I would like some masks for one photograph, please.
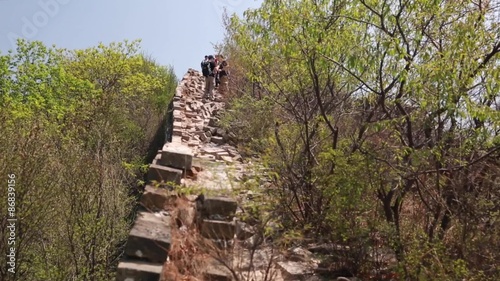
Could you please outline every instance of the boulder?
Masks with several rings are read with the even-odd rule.
[[[193,155],[192,149],[187,146],[182,144],[172,143],[166,143],[163,147],[161,160],[158,162],[162,165],[183,170],[188,170],[191,168]]]

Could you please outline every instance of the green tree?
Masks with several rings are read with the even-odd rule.
[[[128,232],[130,214],[133,209],[131,191],[136,187],[137,177],[126,168],[143,164],[148,147],[165,118],[168,102],[172,96],[176,81],[172,69],[163,67],[138,52],[139,41],[126,42],[73,51],[49,48],[38,42],[19,41],[17,51],[0,57],[0,131],[0,170],[2,174],[15,173],[17,218],[16,241],[17,271],[15,275],[8,273],[3,266],[0,272],[0,280],[111,280],[115,273],[122,246]],[[0,210],[3,219],[0,229],[3,238],[10,234],[6,228],[6,207]],[[0,243],[0,250],[5,253],[7,245]],[[2,198],[6,198],[6,190],[2,189]],[[5,265],[5,255],[0,259]]]
[[[498,189],[499,119],[500,24],[498,17],[500,6],[495,1],[391,1],[265,1],[261,8],[247,11],[243,20],[233,16],[228,27],[227,45],[237,50],[249,81],[258,81],[274,108],[275,127],[268,153],[270,165],[280,176],[276,182],[281,188],[284,214],[293,225],[339,241],[339,237],[348,237],[349,242],[362,241],[358,246],[376,242],[365,237],[381,236],[382,242],[393,249],[405,278],[450,280],[480,273],[491,278],[498,275],[495,263],[500,247],[497,208],[494,203],[499,197]]]

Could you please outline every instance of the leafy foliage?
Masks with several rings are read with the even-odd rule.
[[[499,173],[499,114],[500,104],[498,80],[500,73],[500,3],[496,1],[391,1],[348,0],[338,1],[278,1],[268,0],[259,9],[246,11],[244,19],[233,16],[227,24],[228,36],[225,43],[245,71],[246,83],[257,83],[272,107],[272,115],[251,115],[254,124],[273,124],[263,136],[268,138],[267,162],[277,175],[276,183],[280,188],[281,208],[290,228],[303,229],[305,235],[327,237],[332,241],[349,244],[355,248],[380,246],[392,248],[401,275],[410,280],[453,280],[478,276],[494,280],[499,274],[496,262],[500,248],[498,221]],[[232,122],[239,124],[249,119],[248,114],[232,115]]]
[[[130,193],[136,184],[135,172],[130,173],[130,167],[139,167],[148,148],[165,116],[168,101],[172,96],[176,81],[172,69],[160,66],[151,59],[139,54],[139,41],[118,43],[81,50],[67,50],[48,48],[39,42],[18,41],[17,51],[0,56],[0,172],[3,176],[13,172],[16,176],[16,201],[18,222],[16,232],[17,271],[13,276],[3,266],[0,272],[0,280],[83,280],[109,280],[113,278],[122,245],[127,235],[133,200]],[[5,219],[0,228],[3,239],[8,235]],[[7,189],[0,189],[1,198],[6,198]],[[7,245],[0,242],[0,249],[5,254]],[[6,219],[6,208],[1,208],[0,215]],[[6,265],[4,254],[0,260]]]

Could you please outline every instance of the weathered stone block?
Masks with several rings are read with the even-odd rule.
[[[211,161],[215,161],[216,159],[217,158],[213,155],[200,155],[202,156],[198,156],[198,158]]]
[[[227,135],[226,130],[225,130],[221,128],[217,128],[216,131],[216,135],[218,136],[225,137],[223,136]]]
[[[184,104],[180,102],[174,102],[173,105],[173,109],[176,110],[180,110],[184,109],[185,104]]]
[[[182,175],[182,170],[177,169],[155,164],[150,164],[147,176],[147,179],[150,183],[151,181],[164,182],[166,183],[171,182],[176,184],[180,184],[181,179]]]
[[[212,136],[214,137],[211,137],[211,142],[212,142],[216,144],[224,144],[224,140],[223,137],[216,136]]]
[[[212,220],[203,220],[200,231],[202,236],[212,239],[220,239],[229,240],[234,238],[235,230],[235,226],[233,222],[220,221]]]
[[[189,118],[193,118],[198,115],[197,114],[197,113],[193,111],[186,111],[185,115],[187,115],[185,116]]]
[[[168,221],[169,217],[161,217],[161,215],[157,215],[152,213],[140,212],[130,232],[125,250],[126,256],[140,258],[152,262],[162,263],[166,261],[170,247],[171,239],[171,230]]]
[[[205,278],[202,280],[211,281],[231,281],[233,280],[230,271],[225,268],[221,266],[209,266],[204,272],[203,277]]]
[[[200,136],[200,139],[204,142],[208,142],[210,141],[210,137],[209,136],[208,137],[206,133],[202,133]]]
[[[138,261],[121,261],[118,265],[116,281],[156,281],[160,280],[160,277],[162,270],[163,265],[161,264],[150,263]]]
[[[231,216],[235,213],[237,208],[237,204],[236,200],[230,198],[224,197],[205,197],[202,207],[201,211],[204,217],[207,217],[211,215],[219,215],[224,217]]]
[[[146,185],[145,189],[142,195],[141,194],[140,202],[143,207],[150,211],[154,211],[163,210],[169,200],[170,197],[166,189],[159,187],[154,187],[150,185]]]
[[[159,152],[155,157],[152,162],[152,164],[158,164],[160,159],[161,159],[161,151],[159,151]]]
[[[313,275],[314,269],[318,266],[314,263],[300,262],[285,261],[276,263],[281,270],[282,276],[284,280],[302,280],[309,276]]]
[[[181,138],[182,132],[179,133],[181,134],[177,136],[175,135],[172,136],[172,142],[170,142],[174,144],[178,144],[182,143],[182,136]]]
[[[216,133],[217,128],[215,127],[210,127],[210,131],[212,135],[215,135]]]
[[[220,159],[227,163],[233,163],[234,161],[232,157],[228,156],[221,156]]]
[[[177,87],[176,90],[175,96],[178,97],[182,97],[182,87]]]
[[[204,154],[209,154],[215,156],[218,154],[216,153],[220,153],[226,151],[222,148],[214,147],[202,147],[201,149],[200,147],[200,152]]]
[[[188,170],[191,169],[193,154],[192,149],[185,145],[174,143],[168,143],[163,146],[162,153],[161,161],[160,162],[162,165],[184,170]]]
[[[183,123],[181,122],[175,122],[174,120],[173,124],[173,128],[176,129],[178,129],[179,130],[183,128]]]
[[[198,147],[200,143],[200,141],[198,140],[192,140],[188,142],[188,146],[191,147]]]
[[[237,239],[241,240],[245,240],[255,235],[255,229],[252,227],[243,222],[236,222],[236,235]]]
[[[220,160],[223,160],[223,157],[230,157],[230,154],[226,151],[221,152],[217,153],[216,158]]]
[[[182,136],[183,131],[181,130],[183,129],[178,129],[174,128],[172,134],[174,136]]]
[[[182,121],[184,117],[181,113],[180,111],[174,111],[174,123],[177,122],[182,122]]]

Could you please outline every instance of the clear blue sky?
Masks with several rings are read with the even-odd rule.
[[[14,49],[15,37],[41,41],[50,46],[54,43],[58,48],[79,49],[95,46],[100,42],[105,44],[125,40],[142,39],[142,50],[153,57],[162,65],[172,65],[180,79],[190,67],[198,69],[200,62],[205,54],[213,53],[213,43],[220,42],[223,38],[222,16],[224,7],[231,13],[241,15],[247,8],[257,8],[262,4],[263,0],[99,0],[0,0],[0,51],[5,54],[8,49]]]

